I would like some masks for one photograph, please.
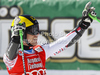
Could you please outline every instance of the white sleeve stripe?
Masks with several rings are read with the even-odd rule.
[[[15,59],[11,60],[6,56],[6,53],[5,55],[4,53],[3,60],[5,63],[7,67],[13,67],[15,64],[18,58],[17,56]]]

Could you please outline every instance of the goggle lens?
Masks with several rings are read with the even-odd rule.
[[[38,25],[34,25],[32,26],[27,28],[27,33],[32,35],[36,35],[39,34],[39,26]]]

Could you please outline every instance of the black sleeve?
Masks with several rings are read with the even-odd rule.
[[[67,46],[68,47],[72,45],[76,42],[77,42],[78,39],[82,36],[84,32],[90,25],[90,23],[82,21],[80,21],[79,25],[72,30],[71,32],[74,32],[74,30],[77,34],[71,41]]]
[[[19,37],[13,37],[11,40],[11,41],[6,52],[6,56],[11,60],[13,60],[18,54],[18,50],[20,43],[19,39],[20,41]]]

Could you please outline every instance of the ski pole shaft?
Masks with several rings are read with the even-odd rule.
[[[24,54],[23,41],[23,31],[21,30],[19,30],[20,40],[22,52],[22,56],[23,64],[24,71],[24,75],[26,75],[25,63],[24,58]]]

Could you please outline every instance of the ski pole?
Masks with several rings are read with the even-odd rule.
[[[24,75],[26,75],[26,71],[24,58],[24,53],[23,40],[23,31],[21,30],[19,30],[20,40],[22,52],[22,57],[23,63]],[[20,22],[19,25],[22,25]]]
[[[94,16],[92,16],[89,12],[88,16],[94,20],[97,20],[100,24],[100,20],[96,18],[98,17]]]

